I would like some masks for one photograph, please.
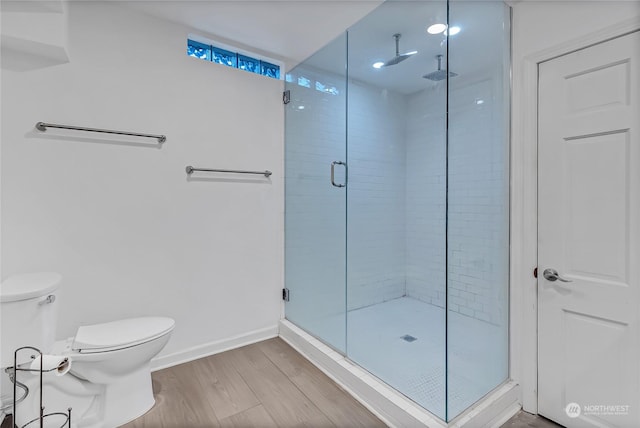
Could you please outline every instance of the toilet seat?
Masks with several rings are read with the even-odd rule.
[[[165,317],[139,317],[98,324],[82,326],[78,328],[77,332],[72,344],[72,350],[81,353],[95,353],[113,351],[131,347],[153,340],[164,335],[173,330],[175,323],[173,319]]]

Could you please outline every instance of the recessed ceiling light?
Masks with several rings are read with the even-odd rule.
[[[384,62],[375,62],[372,66],[374,67],[372,68],[380,69],[384,64]]]
[[[305,108],[305,106],[303,105],[301,105],[299,106],[298,107],[299,110],[304,110]]]
[[[443,32],[447,29],[447,24],[437,23],[432,25],[427,28],[427,32],[430,34],[439,34]]]
[[[482,105],[484,102],[484,100],[482,99],[476,99],[475,102],[476,105]]]
[[[453,26],[449,28],[450,29],[444,31],[445,36],[446,35],[450,35],[452,36],[458,34],[461,30],[461,28],[457,26]]]

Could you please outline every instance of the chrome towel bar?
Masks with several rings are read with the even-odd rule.
[[[250,174],[263,175],[268,178],[273,173],[269,170],[261,171],[256,171],[236,170],[216,169],[212,169],[196,168],[192,166],[186,166],[186,173],[190,175],[191,174],[196,171],[203,172],[218,172],[227,173]]]
[[[92,128],[73,126],[64,125],[47,123],[43,122],[37,122],[35,126],[38,130],[43,132],[47,130],[47,128],[55,128],[81,131],[101,133],[115,134],[120,135],[141,137],[158,139],[158,143],[163,143],[167,140],[165,135],[161,135],[138,133],[122,131],[111,130]]]

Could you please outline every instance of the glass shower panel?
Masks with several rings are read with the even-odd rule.
[[[448,318],[447,380],[448,384],[448,420],[452,419],[508,378],[508,295],[509,273],[509,156],[510,16],[508,7],[503,2],[458,1],[450,3],[449,71],[458,75],[449,79],[448,164],[447,298]]]
[[[447,54],[444,33],[430,34],[426,29],[435,23],[446,24],[447,2],[388,0],[349,29],[347,139],[349,181],[347,189],[347,354],[350,359],[442,419],[446,418],[445,365],[445,322],[446,154],[446,79],[442,80],[439,75],[424,76],[437,70],[436,56]]]
[[[346,160],[346,62],[347,36],[344,34],[286,74],[285,90],[290,91],[290,101],[285,107],[285,281],[290,298],[285,307],[287,319],[342,352],[346,350],[345,323],[346,292],[345,275],[346,256],[345,243],[346,188],[340,186],[346,183],[346,168],[342,163]]]

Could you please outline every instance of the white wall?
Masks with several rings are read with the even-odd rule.
[[[640,23],[640,1],[556,1],[550,2],[520,1],[513,3],[513,30],[512,37],[513,67],[511,176],[511,303],[510,332],[511,377],[523,386],[523,403],[525,410],[536,413],[537,409],[536,372],[537,337],[536,333],[537,313],[536,280],[531,273],[537,262],[536,149],[536,103],[537,61],[543,61],[615,35],[620,25],[634,21]]]
[[[19,272],[56,271],[63,275],[58,337],[73,336],[77,325],[145,315],[165,315],[176,319],[175,333],[162,354],[166,363],[216,349],[215,343],[255,332],[254,338],[275,334],[280,312],[280,290],[282,282],[283,134],[282,82],[185,56],[187,35],[192,29],[139,14],[116,2],[69,2],[68,50],[71,63],[24,72],[2,71],[2,279]],[[160,147],[151,140],[52,130],[43,133],[33,130],[37,121],[165,134],[168,140]],[[202,175],[188,179],[184,169],[187,164],[203,167],[273,170],[272,178]]]
[[[613,24],[627,20],[640,15],[640,2],[636,0],[595,0],[551,1],[525,1],[513,3],[513,46],[514,68],[518,68],[521,64],[521,59],[526,56],[578,37],[593,33]],[[518,76],[514,74],[514,81],[518,80]],[[555,30],[549,32],[550,27]],[[544,21],[544,26],[539,25]]]

